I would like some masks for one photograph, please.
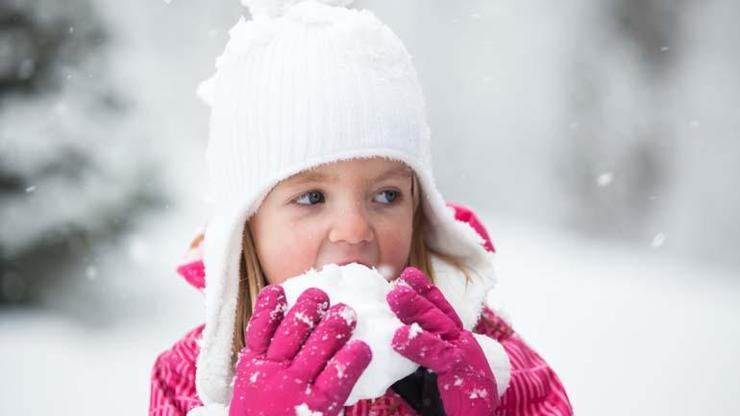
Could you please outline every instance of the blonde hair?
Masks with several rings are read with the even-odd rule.
[[[238,353],[244,346],[245,330],[250,318],[257,295],[262,288],[269,284],[262,270],[257,254],[252,234],[248,222],[244,224],[242,254],[240,264],[240,272],[238,298],[237,302],[232,353],[232,365],[236,362]],[[455,257],[441,253],[428,246],[424,240],[424,230],[427,226],[427,220],[420,205],[421,191],[417,176],[412,175],[412,197],[414,209],[411,244],[410,251],[406,266],[416,267],[427,275],[432,283],[436,281],[431,259],[433,255],[455,267],[464,273],[466,281],[469,280],[469,275],[461,261]]]

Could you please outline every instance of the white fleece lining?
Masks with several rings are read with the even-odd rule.
[[[243,225],[246,217],[246,213],[239,215],[227,215],[215,218],[210,222],[206,231],[204,243],[204,262],[206,266],[206,286],[204,291],[206,307],[206,324],[199,345],[201,349],[196,361],[196,388],[201,401],[205,404],[218,403],[225,404],[230,401],[231,393],[230,383],[233,377],[233,369],[231,365],[231,355],[238,289],[239,265],[241,250]]]
[[[501,344],[495,340],[485,335],[473,333],[474,336],[486,356],[487,360],[496,380],[497,390],[499,397],[503,396],[509,384],[511,376],[511,365],[509,357]]]
[[[478,322],[487,293],[492,289],[495,283],[495,276],[491,273],[484,275],[474,274],[470,276],[470,281],[466,283],[465,276],[460,270],[435,256],[432,256],[432,265],[436,279],[435,284],[440,290],[461,319],[464,328],[468,330],[472,330]]]

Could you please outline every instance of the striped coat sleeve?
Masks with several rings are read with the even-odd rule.
[[[158,356],[152,369],[151,378],[149,416],[185,416],[190,409],[202,405],[195,390],[195,363],[199,350],[197,342],[201,335],[203,328],[203,324],[188,333],[170,349],[163,352]]]
[[[507,388],[502,397],[499,405],[494,414],[496,416],[571,416],[573,412],[569,400],[561,382],[556,374],[542,358],[521,339],[505,321],[498,316],[490,309],[485,307],[475,331],[488,336],[498,341],[503,347],[509,359],[511,366],[511,377]]]

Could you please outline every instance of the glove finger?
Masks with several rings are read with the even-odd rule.
[[[396,330],[391,344],[395,351],[407,358],[419,364],[440,374],[448,371],[460,361],[460,354],[455,346],[429,332],[422,329],[416,324],[406,325]]]
[[[278,326],[282,320],[287,304],[283,288],[278,285],[268,285],[259,292],[253,312],[245,332],[245,343],[251,354],[256,355],[266,352],[273,336]]]
[[[308,338],[291,365],[291,369],[297,378],[309,382],[313,381],[329,360],[349,339],[357,323],[357,317],[355,311],[350,307],[341,303],[332,306],[315,329]]]
[[[357,381],[369,364],[372,358],[372,351],[366,343],[360,340],[353,340],[342,347],[330,361],[317,377],[310,396],[316,408],[328,408],[332,406],[343,406]]]
[[[404,269],[399,278],[404,281],[421,295],[427,299],[436,306],[452,320],[459,329],[463,328],[462,323],[457,313],[444,296],[438,287],[432,284],[425,274],[418,269],[413,267],[408,267]]]
[[[299,296],[295,304],[289,311],[278,327],[267,351],[267,359],[280,362],[292,359],[298,351],[310,333],[321,319],[328,308],[329,299],[325,292],[316,288],[309,288]]]
[[[455,323],[447,315],[428,300],[422,296],[413,289],[404,285],[397,285],[386,296],[387,301],[391,309],[402,322],[406,324],[418,323],[425,330],[437,334],[446,340],[458,338],[460,330]]]

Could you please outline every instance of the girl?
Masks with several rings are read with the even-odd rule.
[[[181,274],[206,293],[206,322],[159,356],[152,372],[150,415],[379,415],[572,415],[564,388],[551,368],[483,302],[493,283],[493,243],[471,210],[443,202],[432,177],[429,136],[422,96],[411,59],[400,40],[370,12],[346,8],[350,0],[244,0],[254,20],[241,20],[230,30],[230,41],[216,63],[216,74],[200,86],[199,93],[211,107],[209,143],[206,151],[215,209],[203,235],[195,239],[190,252],[199,256],[178,269]],[[346,342],[355,326],[350,305],[330,305],[326,294],[316,288],[305,291],[289,310],[280,283],[312,268],[353,262],[379,268],[387,279],[398,282],[386,297],[389,307],[403,323],[389,347],[420,365],[419,370],[389,387],[384,396],[343,406],[355,383],[374,355],[388,352],[371,350],[361,341]]]

